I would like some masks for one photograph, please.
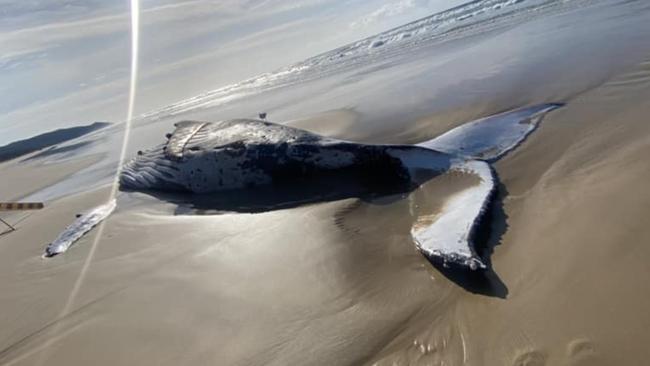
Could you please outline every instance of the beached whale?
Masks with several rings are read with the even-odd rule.
[[[477,256],[474,245],[476,229],[490,202],[497,178],[489,164],[498,159],[521,143],[537,126],[544,114],[560,106],[556,104],[545,104],[516,110],[463,124],[434,139],[416,145],[366,144],[330,138],[303,130],[261,120],[241,119],[213,122],[186,121],[175,123],[176,130],[167,136],[167,142],[142,152],[122,167],[119,181],[121,190],[181,192],[208,199],[212,195],[224,192],[235,200],[245,200],[249,192],[276,186],[291,186],[292,199],[300,203],[358,196],[366,194],[410,191],[439,174],[456,171],[477,176],[479,183],[447,197],[441,214],[414,223],[411,233],[416,246],[430,258],[475,269],[486,267],[483,260]],[[64,243],[52,242],[46,254],[53,255],[65,250],[70,244],[63,239]],[[88,218],[81,216],[83,230],[88,231]],[[100,220],[109,215],[97,215],[97,207],[93,212]],[[228,207],[238,211],[231,198]],[[290,200],[281,195],[276,200]],[[318,185],[318,191],[307,188]],[[74,232],[74,224],[66,231]],[[240,211],[251,210],[248,205]]]

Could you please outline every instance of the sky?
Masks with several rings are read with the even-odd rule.
[[[251,0],[141,0],[140,65],[135,111],[137,115],[195,95],[263,73],[268,72],[368,36],[461,4],[467,0]],[[100,121],[121,122],[126,118],[130,65],[130,0],[0,0],[0,127],[0,145],[54,129]]]

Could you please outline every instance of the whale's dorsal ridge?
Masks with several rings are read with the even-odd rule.
[[[182,121],[175,124],[176,129],[170,136],[165,148],[167,157],[179,160],[187,157],[189,153],[210,150],[231,145],[238,142],[248,145],[272,145],[284,142],[289,143],[313,143],[323,140],[333,140],[328,138],[320,136],[308,131],[266,121],[251,119],[234,119],[214,122],[188,121]]]

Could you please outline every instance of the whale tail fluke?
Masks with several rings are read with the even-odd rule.
[[[436,219],[425,225],[416,222],[411,231],[413,240],[422,253],[434,260],[440,260],[445,264],[456,264],[473,270],[486,268],[486,261],[478,256],[476,250],[478,229],[485,217],[499,179],[488,163],[498,160],[521,144],[538,126],[545,114],[563,105],[555,103],[523,108],[472,121],[459,126],[435,138],[416,145],[425,148],[443,152],[453,156],[449,170],[476,176],[478,183],[453,194],[445,201],[442,211],[436,215]]]
[[[562,103],[549,103],[522,108],[494,115],[465,123],[433,139],[417,144],[419,146],[467,158],[478,159],[493,162],[501,158],[521,144],[530,134],[536,130],[544,116],[549,112],[562,107]]]

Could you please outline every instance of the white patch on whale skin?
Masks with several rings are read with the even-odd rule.
[[[206,123],[191,121],[182,121],[175,124],[176,130],[174,134],[169,139],[166,145],[165,154],[168,157],[172,159],[182,159],[185,147],[194,136],[197,133],[201,130]]]
[[[412,179],[416,179],[419,170],[429,170],[441,172],[452,171],[457,171],[478,176],[479,184],[461,191],[448,198],[440,214],[436,216],[434,221],[430,222],[431,217],[418,217],[411,230],[411,235],[418,249],[428,257],[441,259],[445,264],[453,263],[468,267],[473,270],[487,267],[475,253],[473,240],[476,229],[489,203],[489,199],[495,187],[495,180],[490,167],[487,162],[457,158],[449,154],[427,149],[394,148],[387,150],[389,154],[399,159],[408,170],[411,175]]]
[[[544,104],[511,111],[469,122],[455,128],[434,139],[418,144],[418,146],[443,152],[458,157],[451,160],[450,170],[455,170],[479,176],[480,182],[477,186],[468,188],[449,197],[437,219],[426,226],[416,223],[411,230],[411,234],[417,246],[425,255],[442,259],[444,263],[455,263],[468,267],[473,270],[486,267],[482,260],[476,255],[474,243],[477,228],[484,216],[496,186],[497,179],[487,161],[496,161],[522,143],[537,127],[546,113],[561,107],[561,104]],[[416,154],[403,162],[415,166],[426,165],[428,159],[424,155]]]
[[[487,267],[475,253],[473,240],[476,233],[476,229],[484,215],[495,186],[495,180],[490,166],[486,162],[475,160],[459,160],[454,162],[450,170],[454,170],[469,174],[477,175],[479,179],[479,184],[461,191],[448,198],[440,214],[434,222],[427,226],[415,225],[411,230],[411,234],[417,246],[425,255],[442,259],[446,263],[451,262],[468,267],[473,270]]]
[[[74,243],[95,226],[105,219],[113,212],[116,207],[116,200],[113,199],[102,205],[98,206],[83,214],[79,217],[70,225],[51,243],[47,247],[44,254],[45,257],[51,257],[55,255],[63,253],[69,249]]]
[[[418,249],[428,257],[441,259],[445,263],[453,263],[468,267],[473,270],[487,267],[475,253],[473,239],[475,235],[475,230],[483,216],[495,186],[495,180],[489,165],[483,161],[458,158],[448,154],[426,149],[402,149],[397,148],[388,150],[389,154],[398,158],[409,171],[414,180],[420,170],[429,170],[441,172],[452,171],[457,171],[478,176],[479,184],[461,191],[448,198],[441,212],[433,222],[429,222],[430,217],[419,217],[411,229],[411,235]]]
[[[493,161],[497,160],[519,145],[528,135],[534,131],[545,114],[560,107],[560,104],[544,104],[542,105],[523,108],[491,116],[466,123],[451,130],[434,139],[418,144],[419,146],[469,158]]]

